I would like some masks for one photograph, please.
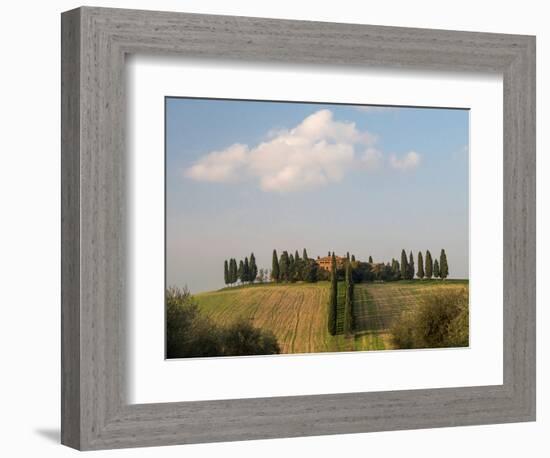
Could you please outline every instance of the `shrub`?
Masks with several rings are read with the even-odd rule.
[[[263,355],[280,353],[280,349],[275,336],[271,331],[267,331],[256,328],[249,322],[242,320],[238,321],[226,328],[218,326],[200,312],[188,289],[168,288],[166,292],[166,358],[206,357],[221,356]]]
[[[461,347],[469,345],[469,305],[468,292],[465,288],[457,291],[448,291],[435,294],[423,300],[417,308],[403,312],[394,322],[390,330],[394,347],[402,349],[424,348]]]
[[[224,356],[262,355],[276,354],[280,353],[280,349],[275,336],[271,331],[257,329],[248,321],[242,319],[231,325],[222,331],[223,353]]]
[[[201,315],[197,305],[193,302],[192,297],[187,289],[169,288],[166,293],[166,348],[167,358],[218,356],[222,349],[219,331],[207,317]]]

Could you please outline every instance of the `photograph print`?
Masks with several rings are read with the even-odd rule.
[[[469,347],[469,110],[461,109],[165,97],[165,120],[166,238],[165,343],[166,359]]]

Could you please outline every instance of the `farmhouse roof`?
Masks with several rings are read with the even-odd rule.
[[[332,257],[333,256],[327,256],[319,258],[318,257],[317,261],[322,262],[327,261],[331,261]],[[336,260],[337,261],[345,259],[344,257],[339,256],[335,256]]]

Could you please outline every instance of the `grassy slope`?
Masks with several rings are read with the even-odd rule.
[[[426,280],[422,281],[414,280],[412,281],[404,281],[384,283],[372,283],[355,285],[354,300],[354,309],[356,324],[356,334],[355,338],[358,349],[381,350],[391,347],[387,330],[391,324],[392,320],[404,310],[418,304],[420,300],[436,291],[468,287],[468,280],[448,280],[444,281],[434,280]]]
[[[218,291],[199,294],[195,297],[201,309],[215,321],[220,324],[228,324],[239,318],[252,319],[255,326],[271,330],[276,336],[283,353],[296,353],[329,351],[326,340],[327,334],[327,318],[326,310],[329,294],[329,287],[327,282],[313,284],[263,285],[256,285],[251,287],[231,288]]]
[[[195,295],[196,300],[203,311],[219,324],[228,324],[239,318],[251,319],[255,326],[271,330],[277,337],[283,353],[298,353],[367,350],[380,350],[390,348],[389,337],[386,330],[392,318],[402,310],[415,305],[422,296],[429,294],[435,289],[464,287],[468,285],[468,281],[458,281],[448,280],[444,282],[438,281],[405,281],[390,283],[374,283],[355,285],[354,309],[356,316],[356,336],[346,338],[342,335],[330,336],[327,330],[327,304],[329,296],[329,282],[321,282],[314,284],[269,284],[225,289]],[[342,328],[344,295],[344,285],[342,281],[338,290],[338,306],[337,327]]]

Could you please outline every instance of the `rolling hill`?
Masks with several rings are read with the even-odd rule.
[[[383,283],[364,283],[355,285],[354,308],[356,327],[354,336],[346,337],[342,335],[331,336],[327,329],[327,313],[326,309],[329,296],[329,282],[285,284],[258,284],[225,289],[193,295],[201,310],[215,322],[221,325],[227,325],[240,318],[251,319],[255,327],[271,330],[275,334],[281,348],[281,353],[297,353],[380,350],[392,348],[387,330],[393,318],[406,309],[415,306],[421,298],[439,289],[468,288],[468,280],[424,281],[413,280]],[[337,330],[342,331],[344,288],[341,282],[338,292],[338,307]]]

